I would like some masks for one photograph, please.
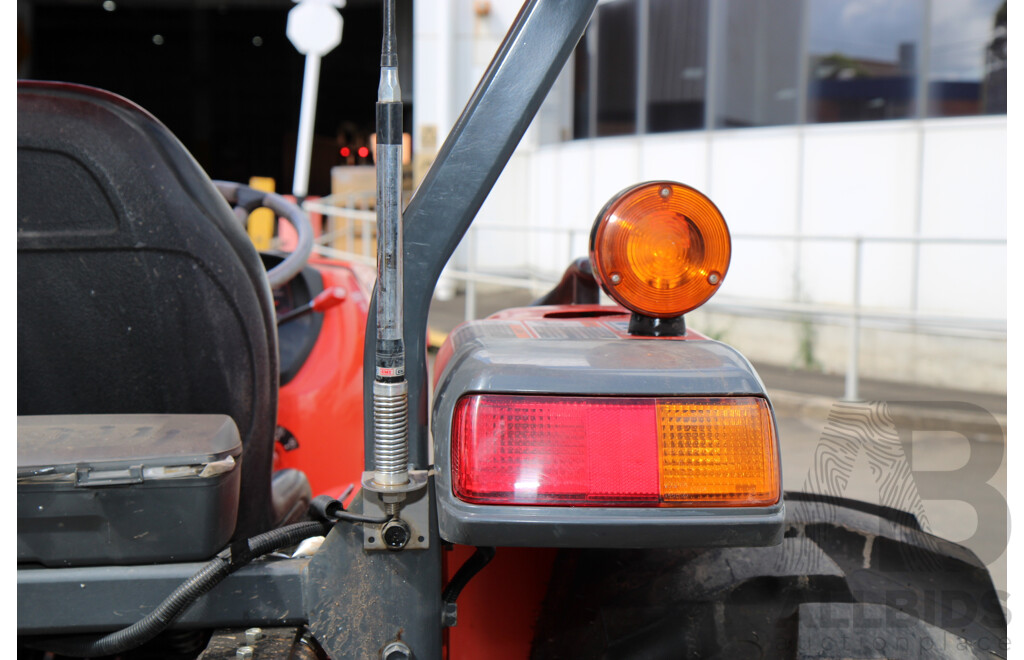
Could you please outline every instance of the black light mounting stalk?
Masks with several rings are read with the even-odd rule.
[[[686,325],[683,315],[669,318],[661,318],[649,316],[633,312],[628,327],[628,331],[630,335],[661,337],[684,336],[686,332]]]
[[[397,524],[400,510],[410,493],[426,486],[426,471],[410,472],[409,466],[408,383],[405,377],[405,361],[403,309],[402,143],[403,139],[403,106],[398,74],[394,0],[384,2],[384,30],[381,59],[381,72],[376,109],[377,231],[377,286],[378,292],[375,375],[373,387],[374,439],[374,470],[364,473],[362,481],[366,490],[377,494],[377,498],[367,497],[367,504],[373,506],[378,499],[384,513]],[[390,549],[396,549],[395,544],[389,544]],[[366,547],[375,547],[370,541]]]

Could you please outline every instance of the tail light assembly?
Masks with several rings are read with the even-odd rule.
[[[432,427],[439,530],[445,541],[466,545],[622,548],[773,545],[781,541],[784,512],[777,427],[765,388],[750,363],[735,349],[685,328],[682,315],[704,303],[720,286],[730,263],[730,232],[717,208],[698,191],[677,183],[656,180],[620,192],[600,212],[591,235],[591,261],[596,278],[617,305],[536,307],[507,310],[489,319],[467,322],[452,332],[438,355]]]
[[[780,542],[784,515],[777,430],[770,402],[753,368],[737,351],[721,343],[701,338],[669,339],[623,337],[599,330],[617,322],[537,319],[467,323],[449,337],[453,353],[438,381],[433,412],[434,465],[440,534],[448,542],[470,545],[625,548],[771,545]]]
[[[451,465],[453,494],[462,501],[478,504],[560,506],[689,507],[725,507],[774,505],[780,499],[774,427],[767,401],[756,397],[637,398],[472,394],[460,398],[453,419]]]

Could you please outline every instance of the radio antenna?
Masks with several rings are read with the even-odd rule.
[[[401,192],[402,170],[403,107],[399,81],[395,29],[394,0],[385,0],[380,82],[376,107],[376,163],[378,244],[377,251],[377,323],[374,390],[374,470],[373,480],[378,487],[400,486],[408,483],[408,384],[405,378],[405,352],[403,336],[403,254]],[[391,505],[388,515],[396,515],[401,501]]]

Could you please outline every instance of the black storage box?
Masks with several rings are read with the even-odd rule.
[[[228,542],[235,529],[239,500],[241,442],[236,425],[230,417],[223,415],[57,415],[18,417],[18,454],[17,539],[18,563],[33,562],[49,566],[71,566],[196,561],[210,558]]]

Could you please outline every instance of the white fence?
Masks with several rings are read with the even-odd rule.
[[[917,256],[922,246],[943,245],[1006,246],[1006,239],[869,236],[793,235],[739,233],[732,235],[733,247],[768,242],[783,242],[797,248],[811,244],[846,245],[851,252],[852,284],[841,304],[827,304],[799,299],[799,284],[794,287],[794,297],[788,300],[765,300],[719,294],[705,305],[706,310],[750,317],[775,317],[849,326],[844,399],[858,400],[859,362],[862,326],[903,329],[926,334],[1006,340],[1006,318],[984,318],[924,313],[914,308],[865,307],[862,300],[864,248],[869,245],[909,245]],[[465,319],[476,318],[477,283],[536,291],[552,286],[560,277],[560,272],[519,276],[489,272],[479,267],[476,256],[481,235],[512,232],[534,238],[544,235],[559,237],[566,247],[564,266],[586,253],[590,232],[574,228],[487,224],[478,224],[471,227],[463,241],[466,252],[466,269],[446,269],[443,276],[465,283]],[[377,218],[374,212],[354,207],[359,196],[349,196],[343,200],[330,197],[304,203],[304,208],[332,219],[314,249],[325,256],[352,260],[371,265],[375,264],[375,255],[371,247]],[[911,299],[917,301],[920,283],[915,276],[911,285]],[[360,240],[355,240],[358,226]],[[337,219],[349,219],[344,224]]]

